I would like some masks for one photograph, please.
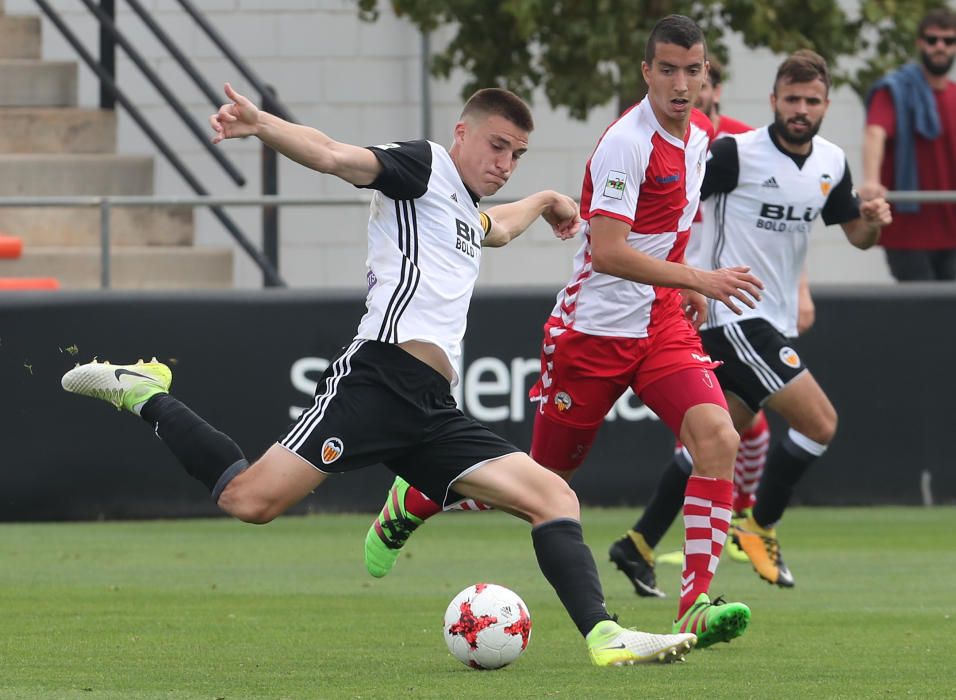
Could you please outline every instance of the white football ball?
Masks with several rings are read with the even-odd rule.
[[[444,617],[444,637],[449,650],[461,662],[473,668],[490,670],[503,667],[515,661],[527,647],[530,637],[532,624],[528,608],[519,596],[508,588],[494,584],[479,583],[462,590],[449,604]]]

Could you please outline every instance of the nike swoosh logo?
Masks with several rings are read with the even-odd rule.
[[[114,374],[116,379],[120,380],[121,376],[126,375],[152,380],[152,378],[146,375],[141,374],[124,369],[117,369]]]
[[[617,649],[623,649],[627,648],[625,644],[621,643],[621,644],[610,646],[603,647],[604,650]]]

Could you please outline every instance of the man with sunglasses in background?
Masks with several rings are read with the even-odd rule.
[[[956,83],[946,78],[956,58],[956,15],[944,8],[926,13],[919,25],[916,43],[920,61],[909,63],[878,81],[871,89],[867,99],[867,112],[863,151],[863,182],[858,192],[864,200],[882,196],[889,190],[956,190]],[[881,240],[891,274],[899,282],[956,279],[956,203],[929,203],[901,202],[894,205],[893,223],[883,229]]]

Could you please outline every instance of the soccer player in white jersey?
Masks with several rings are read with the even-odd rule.
[[[531,395],[539,403],[530,450],[535,460],[568,479],[581,464],[611,406],[629,386],[657,413],[696,457],[695,471],[686,488],[685,515],[687,546],[675,632],[695,632],[700,647],[738,637],[748,625],[751,611],[742,603],[711,602],[707,593],[729,528],[733,465],[739,441],[713,370],[717,366],[705,354],[690,316],[700,322],[706,310],[705,295],[739,312],[737,304],[754,305],[762,283],[745,265],[708,271],[682,264],[690,226],[697,209],[711,127],[705,115],[692,109],[708,66],[703,33],[690,18],[673,14],[659,21],[649,36],[641,69],[648,86],[648,97],[627,111],[604,132],[586,166],[581,206],[584,239],[575,259],[572,280],[558,295],[542,344],[542,375]],[[397,482],[383,511],[366,537],[366,563],[372,575],[385,575],[410,531],[433,513],[415,492]]]
[[[504,246],[541,215],[561,238],[573,236],[579,224],[574,200],[549,190],[479,213],[478,199],[496,193],[508,180],[526,150],[533,123],[527,105],[511,92],[493,88],[477,92],[465,105],[450,150],[425,140],[363,148],[335,141],[316,129],[286,122],[259,109],[227,84],[229,102],[210,118],[215,142],[252,135],[302,165],[374,191],[368,228],[367,309],[354,340],[335,358],[318,384],[313,406],[302,413],[286,435],[251,465],[233,439],[215,429],[169,393],[171,371],[158,361],[123,366],[93,363],[78,366],[62,377],[65,390],[104,399],[147,420],[189,473],[204,484],[222,510],[243,521],[266,524],[320,486],[330,474],[347,472],[380,462],[440,503],[469,496],[528,520],[539,566],[585,639],[592,663],[601,666],[681,660],[697,641],[693,634],[656,635],[622,628],[608,615],[594,559],[583,539],[577,497],[564,480],[458,410],[451,391],[483,246]]]
[[[863,250],[876,244],[881,228],[892,220],[888,203],[881,198],[859,203],[843,150],[817,135],[829,103],[830,76],[824,59],[812,51],[797,51],[779,66],[770,100],[775,122],[755,131],[715,141],[701,192],[705,200],[704,226],[697,264],[719,266],[748,262],[766,284],[761,305],[735,316],[714,305],[701,333],[704,347],[713,360],[724,363],[715,371],[726,394],[735,425],[744,429],[763,406],[779,413],[787,421],[789,432],[770,453],[751,514],[734,520],[731,533],[762,579],[782,587],[792,587],[795,579],[782,559],[775,526],[783,515],[793,489],[813,461],[824,453],[837,428],[836,411],[790,342],[797,333],[798,286],[813,222],[820,216],[826,225],[840,225],[851,244]],[[665,470],[649,508],[666,527],[678,512],[665,495],[687,478],[686,471],[675,461]]]

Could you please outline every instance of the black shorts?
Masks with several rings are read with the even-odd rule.
[[[701,331],[703,346],[712,359],[724,363],[714,371],[724,391],[737,396],[753,411],[757,412],[770,397],[807,369],[788,338],[764,319],[753,318]]]
[[[279,443],[324,473],[342,473],[381,463],[442,505],[461,499],[456,493],[449,494],[451,484],[461,476],[488,461],[521,450],[462,413],[450,393],[449,383],[441,374],[393,344],[357,339],[342,351],[331,363],[317,385],[314,404],[303,412]]]

